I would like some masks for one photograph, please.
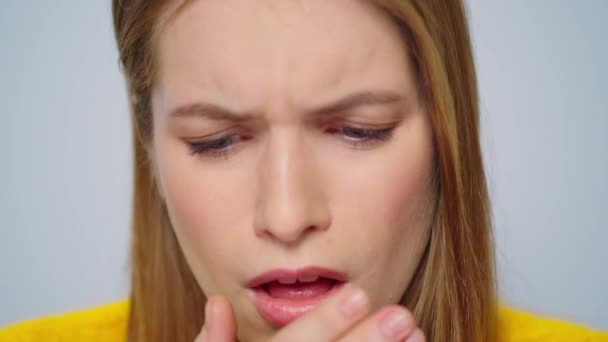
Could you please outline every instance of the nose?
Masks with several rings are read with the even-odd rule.
[[[331,219],[317,169],[314,153],[310,151],[295,129],[284,128],[270,134],[259,162],[259,183],[256,206],[254,227],[257,236],[273,239],[285,245],[296,245],[311,233],[324,231],[329,228]]]

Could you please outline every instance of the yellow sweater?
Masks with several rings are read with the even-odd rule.
[[[85,342],[125,341],[128,306],[128,300],[115,303],[59,316],[48,317],[16,324],[0,331],[0,342]],[[594,331],[584,326],[533,315],[502,306],[499,316],[501,333],[505,342],[608,342],[608,332]]]

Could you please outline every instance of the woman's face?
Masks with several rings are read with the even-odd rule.
[[[277,269],[296,270],[314,265],[342,273],[347,281],[362,287],[369,294],[372,309],[399,301],[410,281],[429,238],[434,194],[431,179],[433,164],[432,133],[429,118],[418,101],[417,86],[413,67],[397,27],[380,11],[364,1],[205,1],[192,2],[165,28],[159,42],[159,77],[153,96],[154,128],[152,151],[159,182],[175,232],[187,260],[205,295],[224,294],[233,305],[240,339],[263,340],[280,326],[256,310],[256,292],[248,288],[252,279],[265,272]],[[270,296],[314,296],[334,285],[322,277],[318,282],[281,286],[276,283],[263,288]]]

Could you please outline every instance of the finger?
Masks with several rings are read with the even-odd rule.
[[[402,341],[412,335],[416,330],[416,323],[412,314],[404,307],[396,305],[391,305],[380,310],[360,323],[338,340],[341,342],[366,341]]]
[[[195,342],[209,342],[207,330],[205,325],[202,329],[201,331],[194,341]]]
[[[426,338],[423,332],[418,327],[406,340],[406,342],[426,342]]]
[[[203,334],[206,342],[232,342],[236,341],[236,324],[233,312],[230,303],[224,297],[218,296],[213,296],[215,297],[208,298],[205,310],[205,325]]]
[[[319,304],[319,306],[297,319],[285,327],[276,334],[272,341],[277,342],[324,341],[335,340],[344,332],[366,315],[369,305],[369,299],[363,290],[352,285],[348,285]]]

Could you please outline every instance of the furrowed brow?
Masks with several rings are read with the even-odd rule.
[[[343,112],[354,109],[358,107],[387,105],[401,102],[404,98],[399,94],[394,92],[382,91],[377,92],[369,91],[364,91],[349,95],[333,103],[328,104],[312,110],[309,112],[322,115],[328,115]]]
[[[401,95],[395,92],[381,91],[364,91],[348,95],[332,103],[308,110],[307,112],[320,116],[336,114],[360,107],[388,105],[400,102],[404,99]],[[236,113],[220,106],[208,103],[195,103],[180,107],[170,112],[170,116],[175,118],[186,117],[193,117],[204,118],[212,120],[218,120],[240,122],[251,120],[253,117],[253,113]]]
[[[171,111],[170,116],[175,118],[188,117],[206,118],[212,120],[222,120],[240,122],[250,120],[253,116],[249,113],[236,113],[217,105],[206,103],[196,103],[184,106]]]

